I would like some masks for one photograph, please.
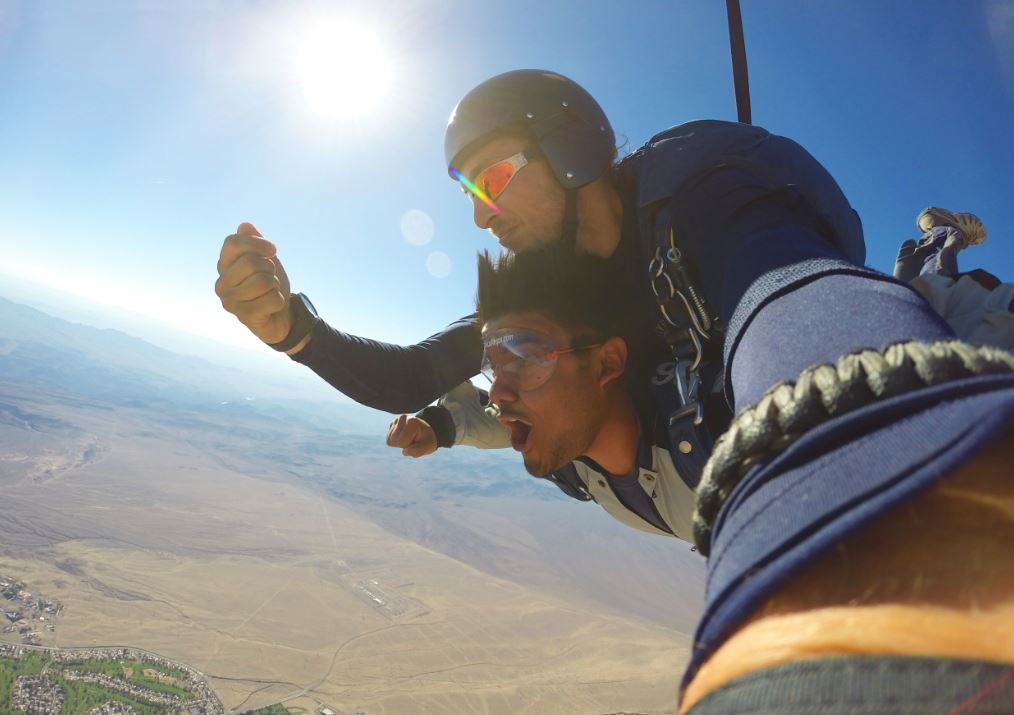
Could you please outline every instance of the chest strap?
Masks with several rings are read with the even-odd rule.
[[[704,423],[702,391],[709,392],[711,385],[702,386],[701,368],[714,337],[716,320],[711,317],[701,293],[695,288],[685,261],[676,244],[675,229],[668,223],[666,240],[667,246],[657,245],[648,266],[650,285],[660,312],[659,331],[669,348],[673,359],[675,395],[667,386],[656,386],[656,403],[666,416],[672,458],[683,481],[692,489],[696,488],[713,446],[713,440]]]

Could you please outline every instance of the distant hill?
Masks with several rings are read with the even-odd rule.
[[[253,377],[199,358],[178,355],[117,330],[101,329],[56,318],[33,308],[0,298],[0,382],[19,386],[6,402],[0,392],[0,419],[12,424],[43,425],[42,431],[52,431],[53,422],[16,403],[34,390],[54,391],[95,401],[97,407],[153,410],[151,419],[173,431],[183,431],[210,453],[234,456],[247,472],[275,473],[279,468],[298,475],[302,482],[316,485],[338,499],[358,504],[395,508],[408,506],[422,499],[458,500],[473,497],[522,497],[556,501],[565,499],[555,487],[527,477],[513,452],[460,449],[417,461],[404,459],[399,452],[386,447],[383,440],[390,416],[357,406],[250,398]],[[407,473],[413,477],[392,485],[391,476]],[[336,483],[334,466],[341,465],[344,478]],[[322,382],[321,393],[333,390]]]
[[[223,403],[247,405],[251,409],[263,409],[297,418],[309,412],[313,420],[323,419],[346,431],[373,434],[386,426],[390,418],[367,408],[334,402],[334,390],[322,382],[320,403],[311,403],[303,399],[284,400],[285,382],[266,383],[262,376],[255,376],[201,358],[174,353],[117,330],[97,328],[60,319],[33,308],[0,297],[0,378],[20,384],[59,389],[120,405],[143,406],[166,405],[204,407]]]
[[[421,461],[406,460],[382,443],[390,416],[363,407],[250,398],[252,377],[195,357],[178,355],[117,330],[101,329],[56,318],[33,308],[0,298],[0,381],[20,386],[16,396],[30,395],[33,388],[53,390],[94,400],[104,407],[158,408],[151,418],[168,427],[190,431],[210,451],[239,454],[245,460],[299,471],[303,481],[325,484],[333,480],[333,460],[355,460],[358,471],[341,489],[325,486],[335,497],[367,501],[376,490],[369,485],[391,471],[392,466],[419,473],[429,493],[439,492],[448,497],[523,495],[557,499],[557,490],[529,479],[516,479],[521,465],[511,452],[460,449],[450,459],[446,453]],[[9,404],[0,413],[12,421],[43,418]],[[354,420],[338,414],[342,409],[355,416]],[[472,479],[476,473],[487,475],[483,480]],[[322,382],[322,394],[333,390]],[[314,465],[329,465],[319,473]]]

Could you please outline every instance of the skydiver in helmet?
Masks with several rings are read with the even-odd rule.
[[[632,321],[651,321],[671,358],[668,441],[681,478],[698,490],[694,527],[698,545],[710,554],[706,607],[684,681],[684,706],[708,713],[709,699],[725,683],[748,692],[752,682],[784,683],[800,674],[789,666],[788,676],[768,669],[791,662],[814,668],[829,683],[846,686],[880,672],[891,672],[911,699],[918,683],[953,683],[972,671],[988,679],[997,662],[1014,662],[1013,638],[978,638],[977,633],[1005,633],[1014,610],[1014,565],[995,561],[994,534],[1012,535],[1009,512],[989,512],[1011,454],[1014,382],[1008,356],[950,343],[950,329],[916,293],[891,278],[865,267],[861,223],[832,177],[801,146],[759,128],[722,121],[696,121],[668,129],[613,165],[613,133],[596,102],[577,84],[550,71],[522,70],[494,77],[469,92],[454,110],[444,143],[449,171],[473,196],[474,221],[519,253],[558,239],[575,250],[609,258],[631,278],[618,283],[640,302]],[[400,413],[423,407],[477,372],[483,347],[473,316],[414,346],[395,346],[339,333],[317,316],[305,296],[294,296],[272,245],[248,223],[226,239],[216,289],[225,307],[262,339],[365,405]],[[986,555],[986,563],[927,559],[910,533],[928,523],[951,530],[949,541]],[[714,389],[740,414],[705,465],[714,435],[707,428],[706,404]],[[904,574],[903,588],[873,587],[893,571],[891,559],[910,559],[922,572]],[[1000,604],[999,610],[970,613],[963,578],[980,578],[973,598]],[[883,547],[858,554],[853,549],[874,533]],[[934,584],[930,600],[907,580],[929,578]],[[952,640],[933,638],[946,623],[959,625]],[[903,640],[919,622],[929,639]],[[896,518],[902,508],[918,509],[915,522]],[[842,656],[841,643],[873,660]],[[955,494],[969,494],[962,511],[952,507]],[[988,568],[991,581],[983,584],[976,568]]]

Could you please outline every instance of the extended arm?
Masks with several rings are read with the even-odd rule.
[[[322,321],[318,323],[308,344],[291,358],[307,366],[338,390],[364,405],[393,413],[417,411],[477,372],[480,364],[482,347],[473,316],[466,316],[450,325],[442,331],[416,344],[405,346],[381,342],[348,334],[334,329]]]
[[[401,448],[405,456],[418,457],[432,454],[439,447],[450,447],[456,444],[463,444],[486,449],[506,448],[510,446],[510,432],[485,410],[488,400],[487,394],[473,385],[470,381],[465,381],[443,396],[437,404],[426,407],[415,416],[404,414],[393,420],[389,427],[387,442],[388,446]]]
[[[481,361],[482,347],[474,316],[467,316],[417,344],[404,346],[381,342],[344,333],[307,313],[311,321],[297,320],[295,301],[290,298],[290,283],[274,244],[266,240],[251,223],[242,223],[235,234],[226,238],[220,253],[215,290],[225,310],[233,314],[260,340],[287,353],[296,361],[309,367],[336,389],[366,406],[395,413],[417,411],[456,385],[476,374]]]
[[[851,607],[852,595],[806,600],[795,590],[800,573],[817,573],[829,581],[841,564],[834,561],[868,530],[887,523],[900,549],[921,551],[922,530],[938,527],[928,519],[901,529],[889,523],[893,515],[944,486],[945,475],[980,474],[983,450],[1009,434],[1014,422],[1014,378],[1010,375],[959,375],[937,386],[910,381],[889,399],[864,403],[864,392],[838,395],[837,400],[860,405],[847,413],[819,412],[791,445],[755,458],[751,469],[743,468],[714,519],[710,547],[707,601],[684,684],[688,704],[730,676],[721,663],[740,662],[745,650],[777,650],[777,641],[784,637],[785,650],[824,652],[812,642],[792,641],[787,634],[824,633],[824,624],[783,619],[788,628],[766,643],[739,641],[746,649],[728,651],[729,660],[717,656],[743,632],[766,633],[786,612],[805,620],[809,606],[840,608],[845,621],[873,612]],[[949,328],[910,287],[862,266],[861,246],[834,229],[825,212],[790,186],[772,186],[769,175],[741,166],[724,165],[701,178],[673,201],[681,249],[697,268],[699,282],[726,329],[724,348],[727,390],[738,410],[757,402],[775,383],[796,379],[811,364],[835,364],[846,353],[911,341],[928,344],[953,338]],[[883,561],[884,571],[864,564],[855,575],[860,586],[875,586],[895,562]],[[943,569],[958,569],[961,557],[955,553],[936,565]],[[900,652],[934,654],[924,644]],[[880,633],[874,617],[862,633]],[[831,582],[815,584],[826,593],[837,593]],[[894,558],[878,546],[872,558]],[[750,661],[750,670],[779,660]],[[848,207],[840,193],[827,201]],[[980,650],[977,656],[993,658],[996,651]],[[944,647],[944,655],[969,654]],[[857,646],[852,652],[883,652]],[[768,618],[771,602],[782,605]]]
[[[486,449],[494,449],[510,447],[510,431],[501,424],[486,409],[488,402],[488,394],[474,386],[469,380],[456,387],[441,398],[436,406],[426,408],[425,413],[443,410],[446,414],[446,420],[433,419],[434,423],[445,425],[443,431],[437,427],[438,442],[442,447],[461,444]]]
[[[810,674],[793,692],[793,705],[805,708],[807,696],[827,709],[832,698],[817,680],[821,670],[852,678],[849,703],[863,690],[877,702],[872,680],[881,669],[890,675],[879,698],[906,696],[906,670],[917,674],[922,670],[940,677],[956,670],[959,680],[970,687],[949,703],[924,685],[906,697],[923,702],[922,712],[955,712],[974,696],[995,708],[982,712],[1007,712],[1014,703],[1014,566],[1007,549],[1014,539],[1014,491],[1009,468],[1014,452],[1010,433],[926,493],[901,506],[840,543],[772,594],[712,656],[683,694],[682,712],[729,712],[721,700],[752,689],[756,698],[778,698],[777,689],[764,687],[760,678],[779,679],[774,668],[795,665],[798,673]],[[995,663],[996,679],[973,685],[975,672]]]

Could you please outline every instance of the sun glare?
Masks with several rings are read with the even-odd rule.
[[[366,24],[354,21],[330,20],[318,21],[298,36],[294,54],[296,79],[302,87],[310,112],[326,119],[357,119],[377,110],[388,92],[391,81],[391,66],[386,50],[376,33]]]

